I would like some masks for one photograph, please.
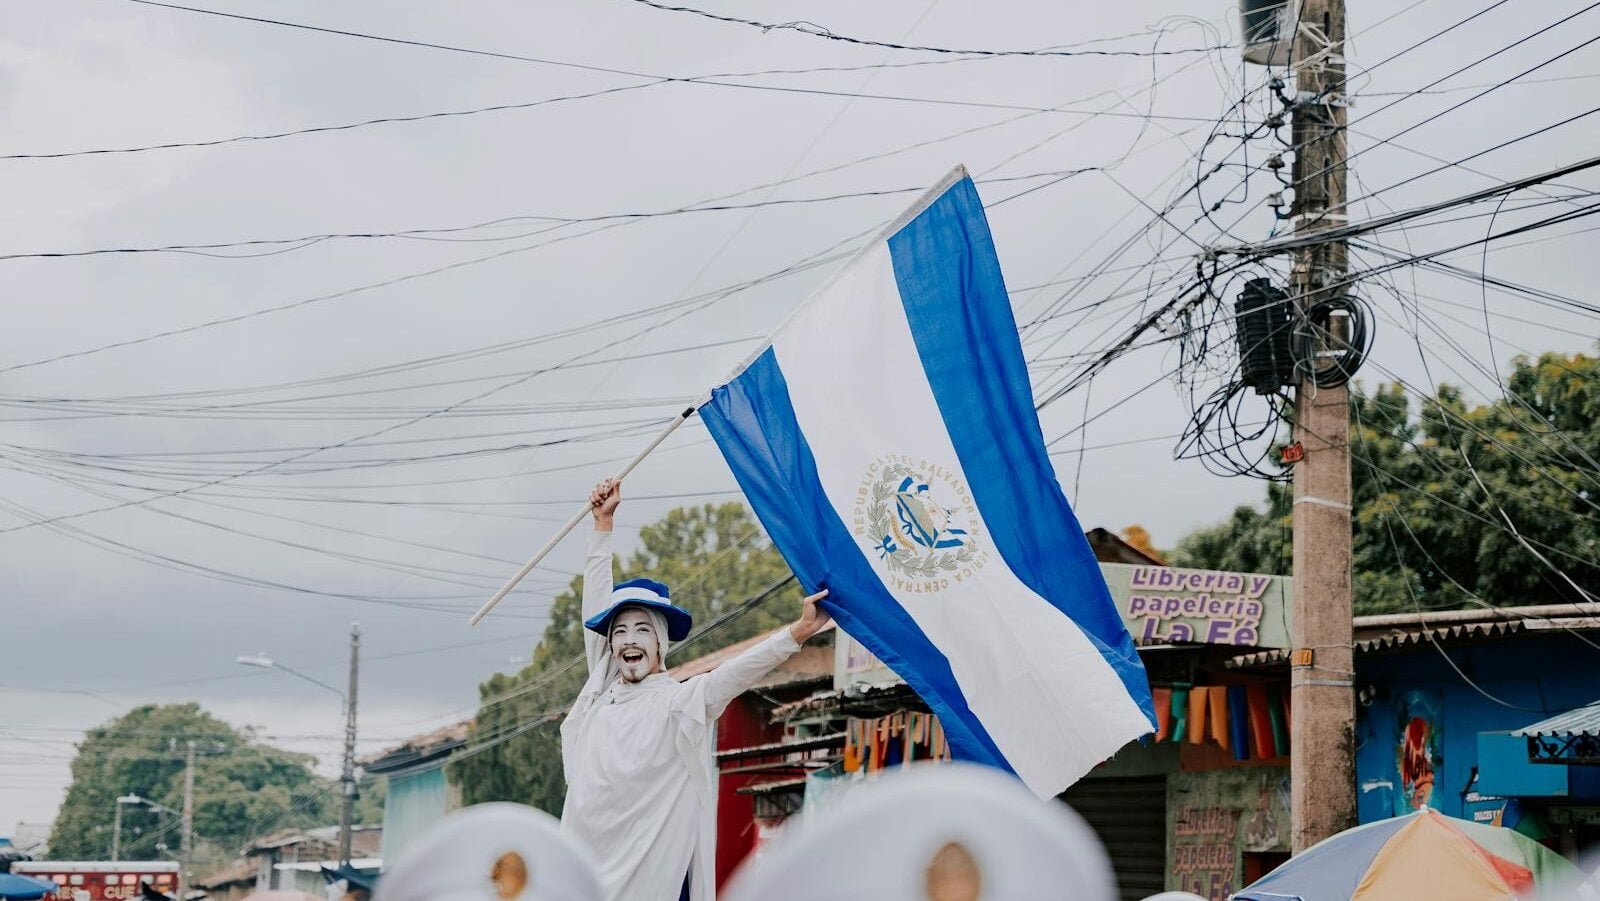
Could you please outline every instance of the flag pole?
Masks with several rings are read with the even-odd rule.
[[[865,243],[850,260],[812,293],[811,298],[821,294],[877,242],[893,234],[918,215],[954,183],[970,176],[965,166],[958,165],[909,207],[879,232],[877,237]],[[486,603],[470,618],[469,625],[475,626],[567,535],[580,524],[591,508],[586,504]],[[697,408],[709,398],[709,392],[678,415],[660,434],[624,467],[615,479],[621,481],[651,452],[696,412]],[[743,362],[732,371],[725,383],[736,377],[771,347],[778,333],[810,303],[809,298]]]
[[[509,579],[490,600],[485,603],[469,620],[469,626],[475,626],[575,528],[579,525],[592,509],[586,502],[582,509],[575,513],[556,534],[549,539],[518,572]],[[619,482],[629,475],[638,464],[696,412],[696,406],[688,406],[679,414],[614,477]]]

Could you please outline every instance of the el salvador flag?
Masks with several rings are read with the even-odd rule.
[[[1153,703],[1145,671],[1047,457],[1018,334],[981,201],[966,171],[959,167],[843,269],[778,330],[767,347],[698,409],[758,517],[807,591],[830,590],[825,606],[839,624],[910,684],[942,720],[955,756],[1012,771],[1040,796],[1056,795],[1130,741],[1154,731]]]

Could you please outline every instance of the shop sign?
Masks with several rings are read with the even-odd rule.
[[[1244,884],[1244,854],[1287,852],[1289,845],[1289,791],[1287,770],[1274,767],[1179,773],[1168,798],[1183,801],[1170,811],[1167,890],[1190,892],[1208,901],[1225,901]]]
[[[1463,795],[1463,811],[1466,817],[1474,822],[1491,826],[1510,828],[1515,827],[1521,817],[1520,807],[1516,799],[1481,794],[1474,790],[1470,790]]]
[[[1136,644],[1197,643],[1270,648],[1288,648],[1290,578],[1281,576],[1110,563],[1098,564],[1116,606]],[[835,643],[835,688],[896,683],[902,681],[864,646],[841,631]]]
[[[1281,576],[1154,566],[1102,563],[1101,568],[1112,596],[1136,644],[1198,643],[1269,648],[1288,648],[1288,620],[1291,579]]]
[[[854,686],[898,684],[901,679],[856,639],[839,629],[836,633],[835,642],[834,689],[844,690]]]

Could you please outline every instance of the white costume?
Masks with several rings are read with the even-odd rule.
[[[633,684],[621,680],[607,637],[584,630],[589,677],[561,728],[567,794],[561,822],[562,832],[587,848],[596,862],[604,896],[611,901],[677,901],[690,873],[690,901],[712,901],[715,895],[715,813],[717,781],[713,756],[716,721],[727,705],[800,648],[786,628],[707,673],[680,683],[661,671]],[[586,621],[612,604],[611,532],[591,534],[583,586],[583,616]],[[660,633],[664,654],[667,636]]]

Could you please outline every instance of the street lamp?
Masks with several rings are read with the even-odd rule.
[[[120,840],[122,824],[122,810],[124,805],[138,803],[143,800],[138,796],[133,794],[116,797],[114,817],[113,840],[110,859],[114,862],[120,861]]]
[[[263,654],[236,657],[236,662],[241,665],[279,670],[333,692],[341,698],[346,718],[344,741],[344,753],[341,780],[343,791],[339,837],[339,864],[347,865],[351,857],[351,839],[353,806],[356,790],[354,763],[360,635],[358,623],[351,623],[348,694],[328,684],[283,665]]]
[[[336,694],[348,705],[348,700],[344,692],[333,686],[277,662],[272,657],[262,655],[238,656],[235,662],[241,665],[269,669],[277,669],[328,690]]]
[[[124,805],[143,805],[148,807],[156,813],[178,813],[171,809],[132,793],[116,798],[111,856],[113,862],[120,861],[120,841],[122,825],[122,809]]]

